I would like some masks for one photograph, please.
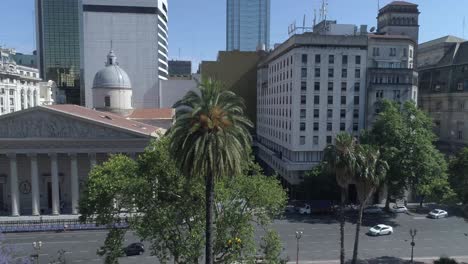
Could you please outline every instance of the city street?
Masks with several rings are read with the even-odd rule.
[[[415,240],[416,245],[414,251],[415,257],[424,259],[443,255],[454,256],[463,256],[468,255],[468,224],[463,218],[454,216],[443,219],[429,219],[422,215],[414,215],[400,214],[398,215],[365,216],[360,239],[360,257],[368,259],[385,257],[408,258],[411,251],[409,229],[414,227],[418,230]],[[274,228],[279,232],[284,243],[284,254],[289,257],[289,261],[296,261],[296,244],[295,230],[302,231],[303,235],[300,241],[300,261],[323,261],[323,263],[332,262],[339,258],[339,224],[333,216],[326,216],[305,217],[294,215],[275,221]],[[101,259],[95,253],[98,247],[103,244],[106,231],[80,231],[78,232],[52,233],[32,233],[6,234],[6,242],[14,247],[25,255],[33,254],[31,241],[41,240],[44,244],[40,252],[40,263],[46,263],[55,256],[57,251],[61,249],[66,250],[65,257],[71,263],[103,263]],[[355,218],[351,216],[347,218],[345,234],[345,243],[347,258],[351,258],[355,229]],[[376,237],[371,237],[365,234],[370,226],[381,223],[391,225],[394,229],[394,233],[388,236]],[[146,252],[141,256],[122,258],[121,263],[155,263],[157,259]],[[134,235],[127,234],[125,245],[138,240]]]

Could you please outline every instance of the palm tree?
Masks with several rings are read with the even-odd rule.
[[[358,154],[358,168],[355,179],[357,194],[360,204],[358,220],[356,226],[356,231],[352,263],[353,264],[357,263],[359,240],[360,229],[362,222],[363,211],[366,204],[384,179],[389,167],[387,163],[383,160],[377,147],[372,145],[360,145],[357,152]]]
[[[328,171],[335,174],[336,180],[341,189],[340,218],[340,244],[341,248],[340,255],[340,263],[343,264],[345,261],[344,238],[344,229],[345,223],[344,208],[346,197],[346,192],[349,184],[354,182],[354,176],[357,164],[356,145],[357,147],[356,141],[352,136],[346,133],[341,133],[337,135],[335,145],[330,145],[325,148],[323,161],[325,166]]]
[[[170,149],[178,165],[188,177],[204,177],[206,184],[206,254],[205,258],[207,264],[212,264],[214,260],[213,251],[214,184],[216,178],[235,175],[241,172],[241,161],[247,157],[250,149],[252,138],[248,130],[254,126],[244,115],[244,105],[243,100],[231,91],[224,90],[219,82],[208,80],[201,83],[199,91],[190,91],[179,101],[175,103],[176,113],[176,121],[170,131],[171,135]]]

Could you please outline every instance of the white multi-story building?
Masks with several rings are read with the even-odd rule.
[[[304,172],[308,171],[322,160],[323,150],[328,144],[332,144],[336,135],[341,131],[345,131],[357,135],[360,129],[364,129],[365,119],[365,110],[367,54],[367,35],[322,35],[311,33],[305,33],[298,35],[294,35],[274,50],[259,64],[257,83],[257,136],[258,156],[279,174],[287,184],[294,185],[301,182]]]
[[[80,46],[82,75],[81,79],[84,90],[86,107],[93,108],[93,82],[95,73],[105,64],[101,54],[107,54],[111,48],[119,56],[119,63],[125,69],[133,83],[133,96],[132,100],[134,108],[159,108],[159,81],[168,79],[168,5],[167,0],[141,0],[137,1],[123,0],[82,0],[82,6],[81,41]]]
[[[40,81],[38,69],[34,68],[17,65],[15,61],[11,58],[15,53],[15,49],[10,49],[0,48],[0,115],[25,109],[36,106],[40,104],[40,91],[39,84]]]

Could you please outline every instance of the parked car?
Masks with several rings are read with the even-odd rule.
[[[132,243],[123,249],[124,252],[126,256],[140,255],[144,253],[144,245],[141,243]]]
[[[369,234],[374,236],[385,235],[389,235],[393,233],[393,228],[390,226],[382,224],[379,224],[369,229]]]
[[[363,211],[363,213],[368,214],[378,214],[383,212],[382,208],[381,208],[377,206],[370,206],[366,207]]]
[[[305,205],[299,208],[299,212],[301,215],[310,214],[311,214],[311,206],[307,204],[305,204]]]
[[[290,204],[288,204],[287,206],[286,204],[285,211],[287,213],[295,213],[296,211],[296,209],[294,205]]]
[[[392,212],[397,213],[406,213],[408,211],[406,207],[401,205],[398,206],[396,205],[392,207],[391,210]]]
[[[448,216],[448,213],[446,211],[439,209],[435,209],[430,212],[429,211],[428,217],[431,218],[437,219],[439,218],[443,218]]]

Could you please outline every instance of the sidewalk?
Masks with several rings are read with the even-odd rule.
[[[402,258],[404,259],[389,257],[383,257],[379,258],[365,260],[361,260],[357,262],[360,264],[410,264],[410,258]],[[431,257],[426,257],[414,258],[414,264],[433,264],[435,260],[439,259],[441,256],[435,256]],[[319,260],[315,261],[299,261],[300,264],[329,264],[327,263],[333,264],[340,263],[340,260]],[[455,259],[460,264],[468,264],[468,256],[453,256],[449,258]],[[289,261],[288,264],[296,264],[296,261]],[[346,261],[347,264],[351,263],[351,259]]]

